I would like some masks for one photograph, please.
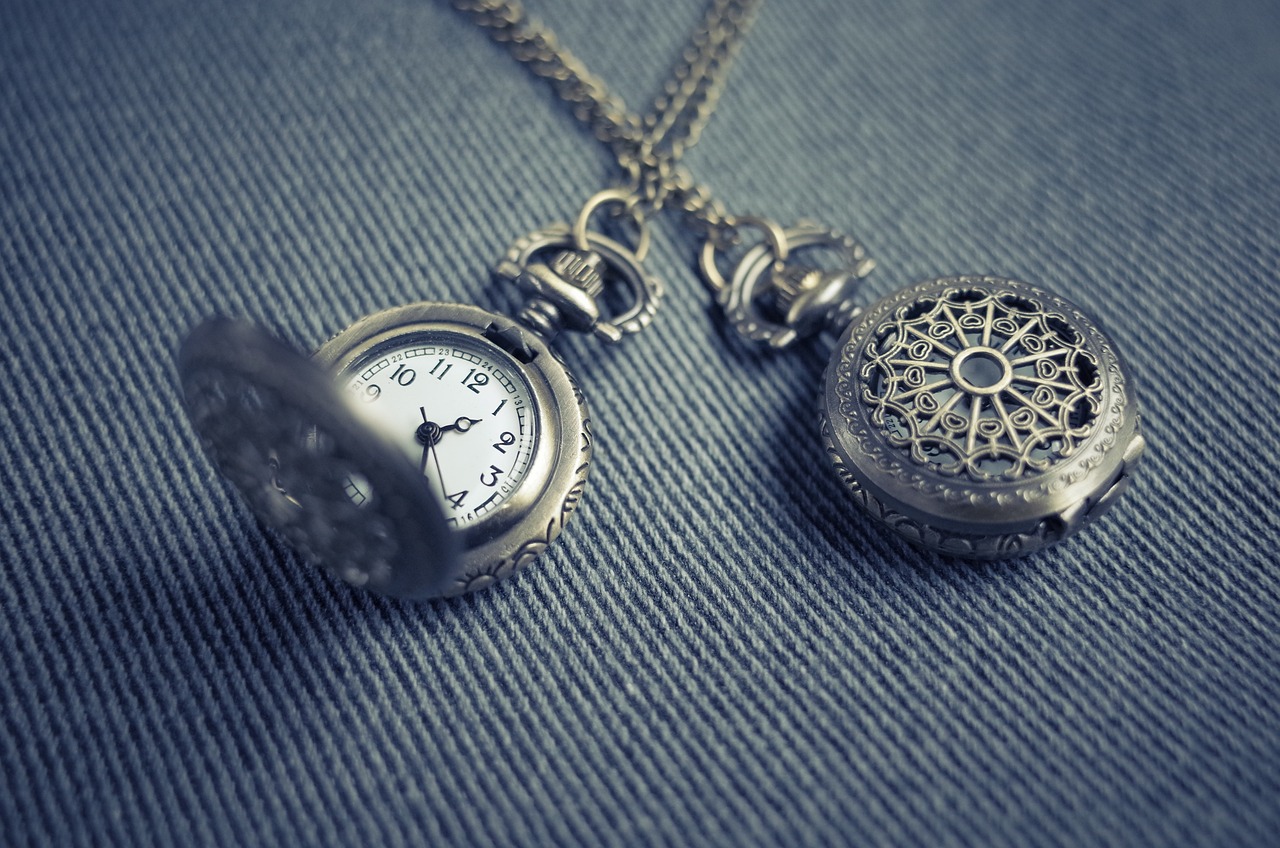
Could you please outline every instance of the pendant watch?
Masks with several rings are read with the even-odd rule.
[[[586,401],[576,381],[548,344],[563,329],[588,332],[610,343],[649,325],[662,293],[660,283],[643,272],[637,252],[587,227],[594,212],[619,200],[616,192],[604,191],[587,202],[574,227],[554,225],[517,241],[496,271],[528,294],[528,301],[515,319],[464,304],[425,302],[395,307],[364,317],[334,336],[309,359],[250,323],[215,317],[196,328],[183,343],[178,360],[188,414],[207,451],[265,524],[275,528],[307,559],[347,582],[385,595],[411,600],[462,594],[508,576],[537,558],[558,536],[583,495],[593,452]],[[630,305],[616,316],[606,317],[599,303],[606,285],[625,287]]]
[[[1068,537],[1105,512],[1127,488],[1145,446],[1131,380],[1116,347],[1091,317],[1067,299],[1021,281],[977,275],[937,278],[897,291],[863,309],[855,296],[874,264],[854,239],[809,223],[787,229],[753,218],[749,225],[765,235],[733,263],[728,279],[720,271],[720,247],[708,240],[702,253],[702,271],[732,325],[747,339],[779,349],[816,334],[835,339],[819,397],[817,423],[824,449],[857,504],[875,520],[915,544],[944,554],[979,559],[993,559],[1025,554]]]

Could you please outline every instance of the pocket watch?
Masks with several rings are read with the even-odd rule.
[[[722,245],[707,241],[701,259],[703,273],[733,326],[746,338],[781,349],[806,336],[824,333],[837,338],[822,384],[817,417],[821,440],[838,476],[869,516],[917,545],[946,554],[984,559],[1021,555],[1068,537],[1104,512],[1123,494],[1144,448],[1133,384],[1115,345],[1082,309],[1060,296],[1020,281],[991,276],[947,276],[904,288],[863,309],[856,292],[874,265],[854,239],[808,222],[786,229],[763,219],[739,219],[738,227],[755,227],[765,236],[736,259],[729,279],[721,275]],[[802,259],[824,253],[837,256],[835,263]]]
[[[592,211],[619,198],[604,191],[587,202],[575,228],[557,224],[517,241],[495,271],[499,278],[514,283],[532,296],[515,319],[464,304],[424,302],[390,308],[360,319],[330,339],[309,359],[250,323],[215,317],[196,328],[183,343],[178,359],[187,412],[207,451],[265,524],[278,530],[308,559],[345,581],[396,598],[419,599],[471,592],[515,572],[539,556],[558,537],[583,494],[593,451],[586,401],[577,383],[547,343],[562,329],[583,331],[612,342],[649,325],[662,287],[640,269],[645,240],[634,250],[585,228]],[[630,293],[630,307],[607,319],[597,302],[607,283],[619,284]]]

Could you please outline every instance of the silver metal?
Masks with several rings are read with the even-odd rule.
[[[458,546],[425,482],[395,448],[360,423],[327,374],[301,354],[249,323],[214,317],[190,332],[178,355],[186,411],[208,455],[239,490],[260,520],[278,531],[309,560],[349,583],[394,597],[417,598],[448,592]],[[368,482],[368,501],[359,507],[345,492],[345,482],[355,474]]]
[[[325,344],[314,358],[327,374],[260,331],[223,320],[198,329],[183,345],[180,367],[190,415],[209,452],[265,522],[279,528],[305,555],[343,579],[395,597],[425,598],[471,591],[519,570],[557,538],[584,491],[592,450],[585,400],[573,379],[545,343],[564,329],[587,332],[612,343],[649,325],[663,288],[641,268],[649,243],[648,218],[666,208],[680,209],[690,230],[702,236],[701,272],[734,326],[747,338],[777,347],[848,324],[826,371],[820,427],[835,469],[870,515],[917,544],[949,554],[989,559],[1027,552],[1070,535],[1105,510],[1124,490],[1143,449],[1136,403],[1116,349],[1077,306],[1032,286],[989,276],[939,279],[897,293],[862,311],[854,296],[873,264],[856,240],[811,223],[787,227],[759,217],[734,217],[678,163],[705,127],[760,0],[714,0],[649,113],[636,117],[514,0],[455,0],[455,4],[553,87],[614,154],[628,184],[589,197],[572,225],[555,224],[516,241],[494,272],[531,295],[516,321],[461,304],[419,303],[362,318]],[[435,355],[447,339],[459,340],[455,355],[528,390],[528,418],[520,418],[522,466],[509,472],[507,488],[467,513],[465,526],[452,531],[424,477],[433,458],[441,497],[457,509],[468,492],[450,493],[440,461],[441,439],[469,432],[484,419],[425,396],[408,436],[422,442],[417,470],[366,415],[362,421],[333,383],[339,375],[380,398],[392,350]],[[637,229],[634,249],[590,229],[592,216],[609,207]],[[612,317],[602,307],[605,289],[621,284],[630,301]],[[499,467],[492,463],[477,476],[483,486],[497,486]],[[835,268],[808,259],[836,255]]]
[[[650,324],[662,288],[639,268],[650,243],[646,219],[670,205],[682,211],[690,229],[720,243],[732,231],[755,219],[735,219],[677,163],[700,136],[720,97],[729,69],[762,0],[713,0],[659,94],[644,116],[636,115],[571,53],[559,45],[553,31],[526,14],[519,0],[454,0],[453,4],[536,75],[548,79],[558,95],[573,106],[574,114],[612,151],[628,185],[599,192],[584,204],[571,230],[571,244],[564,244],[557,225],[533,233],[515,244],[495,272],[499,278],[509,280],[537,296],[521,313],[522,321],[549,339],[562,329],[589,330],[611,343]],[[638,244],[631,252],[604,237],[588,235],[588,221],[599,208],[616,204],[638,229]],[[607,282],[616,276],[633,289],[634,306],[612,321],[599,318],[594,275]],[[526,247],[541,242],[561,250],[553,258],[534,261]],[[595,274],[579,280],[569,278],[584,268]]]
[[[646,218],[640,214],[638,208],[634,204],[635,196],[625,189],[605,189],[590,197],[580,211],[573,225],[572,231],[574,246],[578,251],[590,251],[590,233],[588,229],[592,216],[609,205],[616,205],[621,207],[620,213],[628,214],[638,233],[636,246],[632,252],[635,264],[641,263],[647,254],[650,244],[651,234]]]
[[[721,95],[730,68],[762,0],[712,0],[658,96],[643,116],[629,112],[624,102],[609,91],[605,83],[559,43],[550,28],[528,16],[519,0],[453,0],[453,5],[538,76],[548,80],[559,97],[572,106],[574,115],[611,149],[622,172],[627,175],[634,206],[646,217],[671,204],[685,213],[694,229],[705,232],[717,230],[727,221],[722,208],[705,187],[695,184],[687,171],[677,165],[681,158],[698,140]]]
[[[572,225],[555,224],[516,241],[495,273],[531,295],[517,322],[465,305],[423,303],[386,310],[353,323],[323,346],[314,360],[332,373],[324,374],[286,346],[249,325],[221,322],[195,331],[184,344],[180,363],[191,417],[209,451],[267,524],[278,527],[306,556],[347,581],[396,597],[422,599],[480,588],[524,566],[554,541],[582,495],[592,453],[585,402],[576,384],[545,343],[563,329],[587,332],[612,343],[649,325],[661,299],[662,285],[640,266],[649,246],[648,218],[673,201],[700,228],[711,233],[727,220],[720,205],[676,163],[699,136],[715,106],[730,64],[760,0],[715,0],[646,116],[635,117],[544,28],[527,17],[517,0],[456,0],[455,4],[553,87],[614,154],[629,183],[589,197]],[[347,395],[335,390],[333,380],[363,367],[367,357],[429,339],[437,346],[442,338],[466,339],[466,356],[482,344],[493,352],[476,357],[489,375],[517,371],[532,393],[537,438],[526,466],[496,507],[457,531],[444,527],[443,506],[423,481],[434,458],[440,495],[457,509],[463,497],[446,489],[439,456],[444,432],[466,433],[483,420],[460,410],[452,423],[439,419],[438,400],[421,399],[421,422],[397,435],[422,457],[416,470],[381,427]],[[592,216],[609,207],[637,229],[634,249],[589,229]],[[371,402],[411,384],[385,382],[372,367],[353,381]],[[620,312],[607,316],[601,298],[612,285],[622,285],[630,299]],[[497,464],[478,478],[496,481]]]
[[[479,589],[513,573],[537,558],[558,537],[583,494],[590,465],[592,446],[586,401],[573,377],[542,339],[509,319],[469,305],[423,302],[388,309],[360,319],[324,344],[313,358],[332,376],[343,373],[379,349],[429,334],[453,334],[492,350],[492,356],[517,370],[532,390],[538,436],[536,449],[525,476],[509,499],[481,521],[454,531],[462,550],[433,594],[452,595]],[[447,417],[449,421],[466,410],[452,410]],[[406,468],[413,472],[412,464],[401,457]],[[431,398],[427,387],[421,397]]]
[[[603,204],[625,202],[625,194],[613,190],[599,193],[587,202],[573,227],[558,222],[516,240],[494,270],[495,278],[514,284],[533,297],[519,315],[522,323],[549,340],[564,328],[590,333],[611,344],[650,325],[663,295],[663,283],[645,272],[640,262],[648,246],[648,227],[642,218],[635,219],[641,233],[635,250],[585,227],[591,214]],[[630,304],[615,316],[605,318],[599,300],[606,282],[623,285],[629,298]]]
[[[875,263],[866,256],[864,248],[851,237],[814,224],[805,223],[785,229],[771,221],[759,218],[740,218],[733,229],[739,233],[747,226],[758,229],[765,238],[744,252],[734,264],[729,281],[721,273],[718,260],[722,247],[713,239],[705,239],[700,255],[700,268],[731,325],[746,339],[779,349],[826,329],[841,330],[862,310],[853,297]],[[833,270],[794,260],[795,255],[822,251],[834,252],[839,260]]]
[[[730,62],[759,3],[714,0],[666,86],[645,116],[635,116],[513,0],[454,0],[520,60],[551,79],[558,93],[612,150],[630,179],[624,208],[641,219],[668,206],[683,211],[687,227],[702,238],[699,269],[732,326],[747,339],[781,349],[809,335],[846,331],[828,370],[822,429],[839,474],[877,518],[925,547],[968,556],[995,557],[1028,551],[1069,535],[1108,506],[1123,491],[1143,447],[1135,403],[1112,345],[1082,312],[1062,299],[1021,283],[984,276],[942,279],[892,295],[863,313],[854,296],[874,265],[856,240],[808,222],[788,228],[765,218],[732,215],[678,163],[685,149],[695,143],[718,98]],[[535,291],[554,289],[564,274],[514,254],[501,273]],[[564,309],[526,311],[523,317],[544,332],[556,330]],[[837,256],[834,267],[796,259],[805,252]],[[574,262],[594,262],[579,236]],[[1064,352],[1040,356],[1032,347],[1054,343]],[[1001,336],[1015,318],[1024,324]]]
[[[920,546],[949,554],[978,558],[998,558],[1026,553],[1069,536],[1101,514],[1124,490],[1144,448],[1134,390],[1115,346],[1081,309],[1060,297],[1024,283],[993,277],[955,277],[929,281],[897,292],[876,303],[845,331],[827,368],[820,423],[827,450],[841,478],[871,516]]]
[[[178,360],[188,414],[208,454],[240,491],[263,523],[281,532],[303,556],[346,582],[392,597],[413,600],[453,595],[480,589],[519,570],[543,553],[563,529],[584,491],[593,452],[586,401],[573,378],[541,338],[502,316],[461,304],[415,303],[366,316],[332,338],[309,360],[251,324],[216,318],[200,326],[185,340]],[[492,512],[458,530],[450,527],[423,474],[392,441],[388,429],[372,426],[356,411],[358,402],[335,386],[337,377],[384,351],[425,339],[464,341],[528,386],[533,404],[526,417],[534,428],[533,451],[513,492]],[[419,395],[424,406],[448,414],[446,430],[479,424],[467,410],[438,410],[429,383]]]

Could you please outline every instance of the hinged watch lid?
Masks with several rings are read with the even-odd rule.
[[[218,317],[203,322],[184,339],[178,359],[186,410],[207,454],[238,489],[262,522],[283,534],[306,558],[347,582],[396,598],[411,599],[440,595],[457,561],[460,546],[426,480],[384,437],[359,421],[330,377],[308,358],[252,323]]]

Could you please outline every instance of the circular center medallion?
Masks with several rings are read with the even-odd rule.
[[[999,351],[989,347],[972,347],[962,350],[952,361],[950,370],[952,379],[958,387],[970,393],[992,395],[997,394],[1008,387],[1013,377],[1013,369],[1008,359]]]

